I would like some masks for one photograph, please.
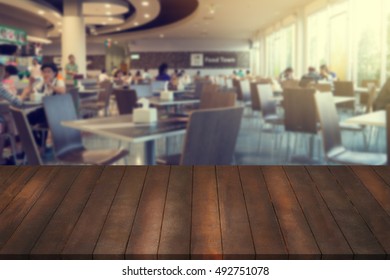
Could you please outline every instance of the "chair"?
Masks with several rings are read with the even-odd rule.
[[[330,92],[332,91],[332,87],[331,84],[327,83],[318,83],[316,84],[312,84],[310,87],[320,92]]]
[[[232,165],[234,152],[244,108],[242,107],[229,108],[205,110],[194,111],[190,116],[185,139],[183,151],[182,155],[177,155],[159,159],[157,163],[164,164],[175,165],[179,164],[184,165]]]
[[[138,98],[152,97],[153,95],[153,90],[151,85],[149,84],[145,84],[139,85],[139,84],[137,85],[131,85],[130,89],[135,90],[136,93]]]
[[[133,109],[136,107],[137,103],[137,94],[135,90],[114,90],[113,94],[114,93],[117,104],[118,111],[120,115],[128,114],[132,114],[133,113]]]
[[[85,89],[91,88],[98,87],[98,80],[96,79],[83,79],[78,82],[81,83]]]
[[[242,93],[243,101],[246,102],[250,101],[251,99],[250,81],[246,79],[244,80],[240,80],[239,83],[239,87]]]
[[[285,80],[280,83],[282,88],[282,89],[295,88],[300,88],[300,81],[298,80]]]
[[[351,164],[374,165],[384,165],[387,161],[385,154],[362,152],[358,152],[347,150],[342,144],[338,116],[335,104],[334,103],[332,93],[317,93],[315,96],[317,110],[321,125],[325,157],[328,161],[340,164]]]
[[[128,151],[123,149],[113,150],[87,150],[83,145],[80,131],[63,126],[60,122],[67,121],[72,121],[77,120],[77,116],[72,99],[71,95],[58,95],[45,97],[43,100],[46,116],[52,135],[55,153],[58,160],[65,163],[74,164],[88,164],[101,165],[112,164],[128,155]]]
[[[110,102],[110,97],[112,93],[113,89],[113,84],[109,81],[105,81],[101,83],[100,82],[100,87],[102,90],[98,93],[98,97],[97,100],[84,102],[81,105],[81,109],[85,112],[91,112],[94,116],[95,114],[96,116],[99,111],[104,110],[104,116],[108,116],[108,110]]]
[[[350,81],[335,81],[334,84],[334,96],[353,97],[355,96],[354,87],[352,82]],[[336,106],[339,108],[348,109],[353,111],[354,113],[355,109],[355,105],[354,101],[350,101],[352,102],[343,103]]]
[[[257,87],[258,83],[252,83],[250,84],[251,100],[252,112],[260,112],[261,110],[261,105],[258,91]]]
[[[231,92],[230,93],[224,92],[206,92],[202,94],[202,95],[199,108],[204,110],[205,109],[223,108],[230,107],[234,107],[236,102],[236,94]]]
[[[298,162],[308,164],[316,163],[313,159],[313,151],[314,139],[318,134],[319,128],[315,100],[314,101],[315,89],[307,88],[289,88],[284,90],[283,94],[284,98],[284,122],[285,130],[287,133],[287,156],[290,160],[289,149],[290,151],[290,134],[294,132],[296,136],[304,134],[310,136],[309,153],[306,157],[294,157],[291,162]],[[298,144],[297,138],[295,141],[293,156],[294,155]]]
[[[29,122],[24,111],[11,107],[10,109],[18,131],[23,149],[27,158],[28,165],[42,165],[43,163],[40,155],[34,138],[32,132]]]

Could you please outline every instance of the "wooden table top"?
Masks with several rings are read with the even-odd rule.
[[[0,167],[0,259],[204,259],[390,259],[390,167],[325,167],[305,167],[301,166],[279,167],[226,167],[144,166],[140,167],[61,166]]]
[[[386,112],[385,110],[381,110],[375,112],[361,115],[349,118],[344,121],[346,123],[364,125],[386,127]]]

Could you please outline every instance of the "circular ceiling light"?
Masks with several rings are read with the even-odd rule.
[[[149,6],[149,2],[147,1],[142,1],[141,5],[145,7]]]
[[[89,17],[85,17],[85,24],[88,25],[115,25],[122,24],[124,21],[124,19],[120,17],[112,17],[108,18],[103,16],[87,16]]]
[[[106,1],[102,0],[84,0],[83,5],[83,15],[99,16],[108,15],[120,15],[125,14],[129,11],[129,7],[127,3],[121,0],[110,0],[110,1],[109,5]]]

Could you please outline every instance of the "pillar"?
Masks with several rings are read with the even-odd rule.
[[[84,20],[82,12],[82,1],[78,0],[65,0],[64,3],[64,12],[62,28],[62,61],[63,73],[65,77],[65,66],[68,62],[68,57],[71,53],[75,56],[76,60],[76,64],[78,65],[79,73],[85,76],[87,72],[86,49],[87,49],[86,42],[86,33]]]

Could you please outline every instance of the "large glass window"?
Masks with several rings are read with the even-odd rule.
[[[308,39],[307,37],[308,47],[307,59],[308,65],[306,66],[318,67],[323,64],[327,64],[329,57],[329,38],[328,15],[328,10],[323,10],[309,16],[307,20],[307,31]]]

